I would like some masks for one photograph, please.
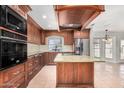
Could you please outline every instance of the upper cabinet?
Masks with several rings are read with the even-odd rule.
[[[27,29],[28,41],[29,43],[40,44],[43,42],[43,41],[41,43],[41,40],[43,40],[45,39],[41,39],[45,37],[43,36],[44,34],[42,36],[42,28],[29,16],[28,15],[27,24]]]
[[[74,31],[74,38],[76,38],[89,39],[90,37],[90,29],[85,29],[82,31]]]
[[[47,39],[47,37],[52,36],[60,36],[64,38],[64,44],[67,45],[72,45],[74,40],[73,37],[74,37],[73,34],[74,36],[73,31],[65,31],[67,30],[59,32],[57,31],[46,31],[45,34],[45,39]]]
[[[27,16],[28,12],[32,10],[29,5],[9,5],[10,9],[11,8],[16,12],[26,19],[27,19]]]
[[[45,31],[43,29],[41,32],[41,36],[40,34],[41,38],[40,36],[41,40],[41,44],[44,45],[45,45]]]
[[[80,30],[78,31],[85,29],[86,26],[97,17],[100,13],[104,11],[104,6],[102,5],[56,5],[55,8],[56,13],[58,18],[59,30],[67,29]]]

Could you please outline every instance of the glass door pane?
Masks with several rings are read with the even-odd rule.
[[[95,39],[94,42],[94,56],[96,57],[100,57],[100,39]]]
[[[120,51],[121,55],[121,57],[120,55],[121,59],[124,59],[124,40],[121,40],[121,53]]]
[[[106,41],[105,44],[105,57],[108,58],[112,58],[112,41],[107,43]]]

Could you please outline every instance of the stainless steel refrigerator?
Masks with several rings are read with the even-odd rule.
[[[89,39],[85,39],[77,38],[74,40],[74,51],[75,55],[84,55],[89,56],[90,54],[90,43]]]

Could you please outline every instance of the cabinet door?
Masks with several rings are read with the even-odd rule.
[[[24,69],[25,71],[24,64],[20,64],[22,65],[18,65],[9,69],[3,71],[2,74],[3,72],[3,78],[4,76],[3,81],[3,82],[7,82],[17,77],[18,75],[23,74],[24,74]]]
[[[74,65],[74,79],[73,83],[79,84],[82,83],[87,84],[91,84],[91,86],[94,82],[94,63],[89,63],[85,62],[87,63],[76,63],[72,64]]]
[[[44,45],[45,43],[45,32],[43,31],[41,31],[41,44]]]
[[[74,38],[80,38],[85,39],[89,39],[90,35],[90,30],[86,30],[82,31],[74,31]]]
[[[74,65],[71,63],[65,63],[67,64],[63,63],[59,63],[58,65],[57,63],[57,83],[64,84],[72,84],[74,81]],[[60,73],[61,73],[61,74],[60,75]]]
[[[36,22],[35,24],[33,20],[29,15],[28,17],[28,23],[27,28],[28,26],[27,30],[28,32],[27,36],[28,34],[28,42],[36,44],[41,44],[41,32],[40,27],[39,29],[37,24],[36,26]]]
[[[74,31],[74,38],[81,38],[80,33],[81,35],[80,31]]]

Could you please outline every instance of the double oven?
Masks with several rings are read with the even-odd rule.
[[[2,70],[8,68],[17,64],[19,64],[25,62],[27,58],[27,24],[26,20],[10,8],[8,6],[2,5],[0,7],[0,70]]]

